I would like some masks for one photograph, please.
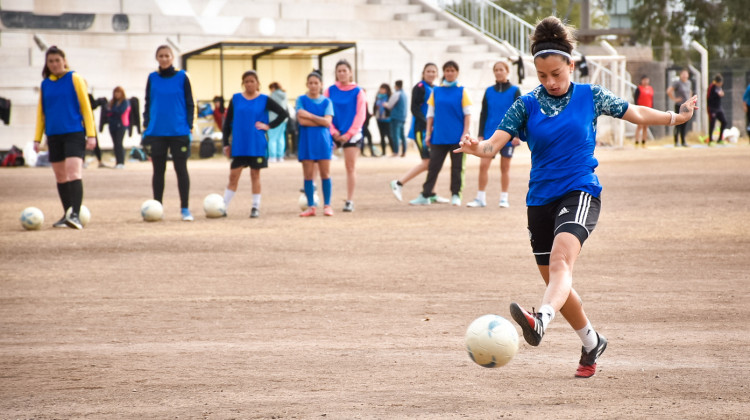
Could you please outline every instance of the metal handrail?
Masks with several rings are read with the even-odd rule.
[[[522,54],[530,55],[529,39],[534,30],[534,26],[525,21],[508,11],[487,0],[472,1],[468,0],[438,0],[438,5],[444,10],[473,27],[485,35],[499,42],[506,41]]]

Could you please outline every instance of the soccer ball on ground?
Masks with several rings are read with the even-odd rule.
[[[43,212],[39,209],[35,207],[28,207],[23,210],[20,216],[20,221],[23,228],[27,230],[36,230],[40,229],[44,221],[44,217]]]
[[[307,209],[308,207],[307,201],[307,197],[305,193],[302,193],[298,200],[300,208],[303,211]],[[319,199],[318,194],[314,194],[314,203],[317,208],[319,205]]]
[[[163,215],[163,207],[161,203],[156,200],[151,199],[144,202],[141,207],[141,215],[145,221],[150,222],[161,220]]]
[[[85,205],[81,205],[79,213],[79,219],[83,227],[84,227],[89,223],[91,216],[91,214],[89,210]],[[66,212],[66,218],[69,217],[72,211],[72,207],[69,207]]]
[[[203,207],[207,218],[217,218],[226,216],[226,205],[223,197],[218,194],[213,193],[206,196],[203,203]]]
[[[471,359],[480,366],[491,368],[504,366],[514,357],[518,350],[519,344],[519,338],[515,326],[504,318],[497,315],[490,314],[481,316],[472,322],[467,330],[465,338],[466,349]]]

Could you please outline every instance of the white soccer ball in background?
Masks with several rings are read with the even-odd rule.
[[[300,208],[303,211],[307,209],[308,207],[307,200],[307,196],[303,193],[302,193],[298,200]],[[314,203],[317,208],[319,205],[319,198],[317,194],[314,194]]]
[[[26,207],[22,212],[20,216],[20,221],[23,228],[27,230],[36,230],[40,229],[44,221],[44,217],[43,212],[39,209],[35,207]]]
[[[206,196],[203,203],[203,207],[207,218],[217,218],[226,216],[226,205],[224,199],[220,194],[213,193]]]
[[[163,216],[163,207],[161,203],[156,200],[151,199],[144,202],[141,207],[141,215],[145,221],[150,222],[161,220]]]
[[[519,338],[515,326],[506,319],[497,315],[490,314],[481,316],[472,322],[467,330],[465,338],[466,349],[471,359],[480,366],[491,368],[504,366],[514,357],[518,350],[519,344]]]
[[[84,227],[89,223],[91,216],[91,214],[89,210],[85,205],[81,205],[79,213],[79,219],[83,227]],[[71,212],[72,212],[72,207],[69,207],[66,212],[66,217],[69,217]]]

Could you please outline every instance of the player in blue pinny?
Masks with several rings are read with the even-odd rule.
[[[333,211],[330,205],[332,186],[330,175],[330,165],[333,143],[329,128],[332,121],[334,112],[331,100],[322,95],[322,78],[319,73],[313,72],[307,76],[307,84],[308,92],[297,99],[295,108],[299,126],[298,160],[303,164],[304,189],[307,200],[308,208],[299,215],[305,217],[316,216],[316,207],[314,197],[314,171],[316,163],[320,174],[324,200],[324,215],[333,217]]]
[[[532,346],[538,346],[549,324],[558,310],[577,333],[583,344],[576,377],[588,378],[596,373],[596,362],[607,346],[607,340],[593,329],[583,309],[580,296],[572,287],[573,267],[584,243],[596,226],[600,209],[600,195],[602,188],[594,171],[598,163],[594,156],[597,116],[604,115],[620,118],[635,124],[662,125],[683,124],[692,117],[698,98],[694,96],[681,106],[679,114],[630,104],[598,85],[571,83],[570,78],[576,66],[571,56],[575,43],[571,30],[555,17],[547,17],[536,26],[531,46],[540,86],[515,101],[491,138],[481,142],[466,135],[455,152],[466,152],[482,157],[491,157],[516,135],[527,143],[531,152],[531,167],[527,205],[528,228],[533,252],[541,275],[547,286],[538,312],[525,310],[515,302],[510,305],[511,316],[522,328],[525,340]]]
[[[261,190],[260,169],[268,167],[268,151],[267,130],[281,124],[288,116],[288,112],[267,96],[259,92],[259,80],[256,71],[250,70],[243,73],[242,80],[244,91],[232,96],[224,121],[223,134],[224,154],[231,159],[229,182],[226,188],[224,198],[227,208],[238,188],[238,183],[243,169],[249,165],[252,185],[252,203],[251,218],[256,218],[260,216]],[[276,118],[269,122],[268,111],[276,113]]]

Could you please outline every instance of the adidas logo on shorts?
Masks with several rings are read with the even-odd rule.
[[[563,215],[569,213],[569,210],[565,207],[563,207],[560,212],[559,211],[558,217]]]

